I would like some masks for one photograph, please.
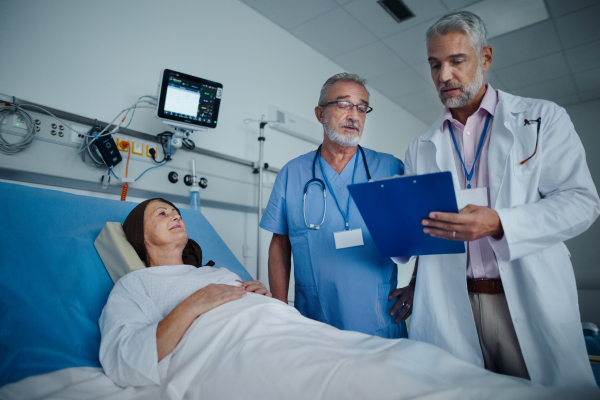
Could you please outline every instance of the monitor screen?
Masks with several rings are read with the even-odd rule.
[[[166,69],[162,72],[159,86],[157,116],[165,122],[177,126],[186,127],[190,129],[199,128],[213,128],[217,127],[218,115],[222,94],[223,84],[196,77],[171,70]]]

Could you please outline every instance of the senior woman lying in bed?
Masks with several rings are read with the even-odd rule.
[[[115,376],[108,375],[118,384],[139,386],[159,383],[161,361],[170,355],[192,323],[201,315],[227,302],[241,298],[248,291],[272,297],[260,281],[249,281],[242,283],[236,275],[228,271],[209,268],[199,271],[202,266],[202,252],[200,246],[188,237],[186,227],[177,207],[163,199],[150,199],[141,203],[133,209],[122,225],[128,240],[149,269],[130,274],[118,281],[100,318],[102,336],[100,359],[105,370],[117,372]],[[215,283],[204,285],[208,273]]]
[[[304,317],[292,307],[272,298],[263,285],[255,281],[241,283],[238,276],[224,268],[203,267],[200,247],[188,237],[185,225],[176,206],[162,199],[152,199],[139,204],[128,216],[123,227],[129,241],[148,268],[131,272],[120,279],[112,290],[99,322],[102,335],[100,361],[107,376],[120,386],[160,385],[160,398],[254,399],[398,399],[425,396],[444,398],[548,398],[555,394],[528,381],[495,374],[457,359],[437,347],[404,339],[391,340],[338,329]],[[556,398],[564,397],[565,392],[556,392]]]

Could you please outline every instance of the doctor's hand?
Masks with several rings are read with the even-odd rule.
[[[255,293],[264,295],[268,297],[272,297],[272,294],[266,288],[264,284],[263,284],[259,281],[252,281],[254,280],[243,282],[242,282],[238,280],[237,281],[242,283],[242,288],[246,290],[246,292],[253,292]]]
[[[395,323],[399,323],[401,321],[405,321],[412,313],[412,307],[416,282],[415,280],[411,280],[411,281],[407,287],[396,289],[390,293],[388,297],[388,301],[391,301],[393,298],[398,297],[398,299],[390,311],[390,316],[394,316],[398,311],[401,308],[400,312],[398,314],[395,319]]]
[[[478,206],[469,204],[458,213],[431,212],[428,219],[421,220],[424,226],[423,231],[433,237],[443,238],[458,241],[472,241],[489,236],[497,240],[501,239],[504,234],[503,228],[498,213],[494,210],[487,207]]]

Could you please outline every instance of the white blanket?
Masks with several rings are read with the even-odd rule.
[[[470,399],[599,398],[600,391],[590,389],[543,388],[528,381],[495,374],[459,360],[443,350],[432,345],[404,339],[390,340],[354,332],[341,331],[328,325],[305,318],[292,307],[271,298],[249,293],[241,299],[223,305],[204,314],[193,323],[171,355],[164,374],[160,376],[161,386],[120,388],[96,368],[74,368],[29,378],[0,388],[0,399],[138,399],[287,399],[379,399]],[[164,298],[166,292],[158,284],[156,270],[144,286],[144,298]],[[211,282],[204,277],[214,276],[225,284],[222,272],[205,270],[195,276],[206,284]],[[182,285],[177,296],[181,296],[193,288]],[[165,308],[157,304],[159,314],[170,311],[172,304]],[[156,349],[142,349],[151,352],[156,358]],[[150,318],[148,324],[156,323]]]
[[[528,381],[492,373],[457,359],[445,351],[434,346],[405,339],[389,340],[354,332],[341,331],[325,324],[304,318],[295,309],[278,301],[254,294],[249,294],[240,300],[226,304],[205,314],[192,325],[173,354],[163,391],[163,398],[176,399],[329,399],[410,399],[414,398],[449,399],[535,398],[562,397],[571,391],[542,388]],[[599,391],[577,392],[582,396],[589,392],[590,398],[597,396]]]
[[[161,394],[162,387],[156,386],[122,388],[116,385],[98,368],[79,367],[65,369],[42,375],[29,377],[17,382],[4,386],[0,388],[0,399],[9,400],[133,400],[162,399]],[[544,399],[548,400],[557,399],[599,399],[599,391],[578,389],[574,390],[563,388],[557,389],[541,388],[519,389],[508,387],[498,391],[496,387],[492,387],[488,390],[481,388],[463,387],[460,382],[456,382],[453,388],[417,396],[413,399]],[[287,392],[283,399],[291,399],[304,398],[302,394]],[[253,399],[260,398],[256,393],[245,392],[239,399]],[[227,395],[227,390],[223,390],[222,394],[210,400],[226,399],[231,400]],[[261,388],[262,393],[269,392],[269,387]],[[398,394],[398,399],[406,398],[402,394]],[[347,398],[355,399],[358,395]]]

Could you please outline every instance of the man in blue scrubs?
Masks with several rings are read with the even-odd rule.
[[[325,132],[323,143],[318,150],[303,155],[287,163],[278,175],[268,204],[260,224],[261,228],[274,233],[269,250],[269,277],[270,289],[274,297],[287,303],[292,253],[294,258],[295,288],[295,306],[304,316],[330,324],[340,329],[357,331],[387,338],[407,337],[405,322],[396,323],[389,313],[394,301],[388,301],[388,295],[397,287],[397,267],[390,259],[380,257],[370,234],[347,189],[348,184],[368,182],[369,173],[372,180],[404,173],[404,164],[393,156],[358,147],[367,115],[371,110],[364,80],[353,74],[341,73],[329,78],[323,86],[315,113]]]

